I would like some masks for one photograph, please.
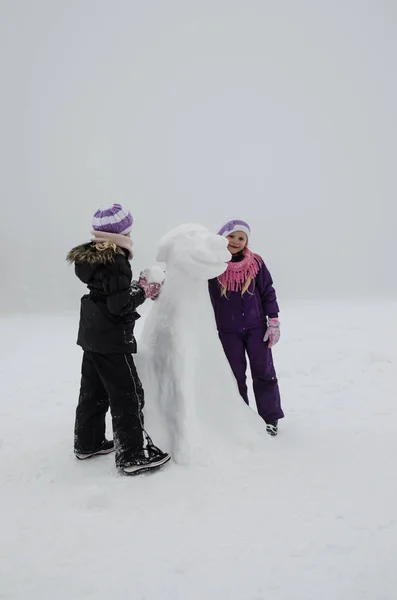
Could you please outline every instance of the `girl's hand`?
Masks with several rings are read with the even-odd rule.
[[[268,342],[268,347],[271,348],[276,345],[280,338],[280,324],[278,318],[269,318],[268,323],[268,327],[263,340],[264,342]]]
[[[150,298],[151,300],[155,300],[158,296],[162,288],[162,284],[158,282],[149,282],[146,276],[142,272],[138,282],[143,289],[145,293],[146,298]]]

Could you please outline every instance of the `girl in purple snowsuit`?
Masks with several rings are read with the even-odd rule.
[[[249,359],[258,414],[265,420],[268,434],[275,436],[278,432],[278,420],[284,416],[280,403],[280,394],[275,369],[273,363],[271,348],[278,342],[280,335],[278,316],[279,309],[271,275],[261,257],[248,249],[248,242],[251,231],[249,225],[241,220],[233,220],[225,224],[218,233],[228,239],[228,249],[232,256],[227,269],[220,277],[210,280],[209,289],[220,339],[233,372],[236,378],[240,394],[248,405],[248,397],[246,381],[247,355]]]

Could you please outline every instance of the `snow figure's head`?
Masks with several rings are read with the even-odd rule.
[[[227,241],[224,237],[213,234],[206,228],[198,224],[184,224],[173,229],[160,240],[157,251],[156,261],[166,263],[168,273],[170,268],[181,271],[195,279],[208,280],[220,275],[227,269],[227,263],[231,257],[227,247]]]

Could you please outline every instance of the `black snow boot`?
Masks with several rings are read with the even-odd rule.
[[[142,455],[138,456],[127,464],[120,467],[121,471],[127,475],[136,475],[150,471],[156,470],[166,464],[171,458],[169,454],[162,451],[151,443],[149,443]]]
[[[96,451],[88,453],[81,453],[75,452],[75,455],[78,459],[83,460],[90,458],[94,456],[108,454],[114,451],[114,444],[113,440],[107,440],[105,439],[100,448]]]
[[[274,437],[275,436],[277,436],[278,432],[278,420],[274,420],[276,421],[268,422],[266,424],[266,430],[268,434]]]

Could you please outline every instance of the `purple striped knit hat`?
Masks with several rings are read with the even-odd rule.
[[[131,213],[119,204],[114,204],[110,206],[98,209],[95,213],[92,220],[92,227],[95,231],[99,231],[118,234],[126,234],[130,232],[132,228],[133,220]]]
[[[237,231],[241,231],[245,233],[249,239],[251,232],[250,228],[247,222],[242,220],[236,219],[228,221],[218,232],[218,235],[221,235],[225,237]]]

